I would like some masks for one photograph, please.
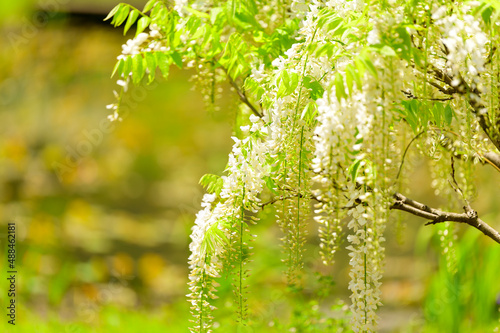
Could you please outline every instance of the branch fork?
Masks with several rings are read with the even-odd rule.
[[[484,234],[500,244],[500,233],[478,217],[477,212],[468,206],[464,206],[464,213],[445,212],[431,207],[406,197],[400,193],[395,193],[394,196],[395,201],[389,208],[404,211],[416,216],[418,216],[430,220],[424,225],[432,225],[444,222],[455,222],[467,224],[479,230]]]

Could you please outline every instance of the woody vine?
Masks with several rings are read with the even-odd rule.
[[[477,215],[472,203],[476,191],[473,176],[477,164],[487,164],[500,172],[500,103],[498,89],[500,83],[499,24],[500,3],[492,0],[455,2],[442,0],[414,1],[318,1],[284,0],[174,1],[150,0],[142,10],[126,4],[117,5],[107,17],[114,26],[124,25],[125,33],[136,23],[136,35],[124,45],[113,72],[118,78],[119,91],[115,92],[116,102],[108,106],[111,120],[120,120],[120,100],[130,85],[153,81],[156,75],[168,76],[171,65],[196,71],[195,81],[206,100],[207,108],[218,108],[219,88],[229,83],[240,102],[237,106],[240,124],[233,135],[234,143],[222,176],[206,175],[200,180],[206,189],[192,232],[189,284],[193,318],[191,332],[211,332],[218,279],[227,270],[233,275],[238,322],[248,324],[246,277],[249,258],[252,225],[259,222],[259,213],[264,207],[274,206],[277,222],[283,233],[283,258],[287,266],[286,277],[288,285],[301,287],[305,239],[311,215],[316,220],[322,259],[325,265],[332,265],[342,235],[347,235],[351,269],[349,286],[351,302],[350,328],[355,332],[374,332],[377,326],[384,258],[384,231],[395,209],[421,217],[429,224],[436,225],[449,266],[453,270],[454,224],[465,223],[500,244],[500,233]],[[444,207],[430,207],[405,196],[408,154],[424,155],[430,158],[433,188],[449,204]]]

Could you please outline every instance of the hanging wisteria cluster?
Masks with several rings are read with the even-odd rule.
[[[500,243],[500,235],[476,216],[469,204],[474,195],[472,169],[477,162],[488,163],[499,170],[500,124],[498,82],[500,61],[496,51],[498,40],[497,8],[486,1],[451,2],[447,1],[297,1],[194,1],[180,0],[171,5],[151,0],[142,11],[127,5],[119,5],[110,14],[113,25],[125,24],[125,32],[137,21],[137,34],[125,44],[114,71],[121,87],[117,102],[108,106],[114,112],[110,119],[120,118],[120,100],[130,83],[139,84],[146,77],[152,83],[158,67],[165,78],[171,65],[196,69],[196,79],[209,104],[216,104],[218,92],[226,80],[239,98],[238,117],[243,124],[237,129],[223,176],[207,175],[201,181],[208,191],[203,198],[192,232],[189,285],[193,317],[192,332],[211,332],[218,279],[225,272],[231,272],[236,297],[238,322],[248,323],[246,276],[252,241],[251,225],[257,222],[260,209],[271,204],[276,212],[276,221],[282,231],[283,261],[287,264],[286,278],[288,285],[300,288],[303,282],[304,245],[311,220],[317,221],[320,252],[324,265],[332,265],[342,239],[346,239],[350,258],[351,327],[354,332],[374,332],[377,328],[377,310],[381,305],[381,283],[384,261],[384,232],[390,220],[391,208],[429,219],[433,224],[447,222],[440,232],[444,252],[452,264],[454,238],[452,222],[468,223]],[[436,194],[459,195],[459,206],[466,202],[466,213],[447,213],[406,198],[403,194],[409,154],[430,156]],[[445,209],[456,210],[455,204]]]

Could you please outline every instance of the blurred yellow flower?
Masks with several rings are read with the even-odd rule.
[[[112,273],[118,276],[129,276],[133,275],[134,269],[134,261],[132,257],[128,254],[127,253],[119,252],[114,255],[112,259]]]
[[[28,230],[27,239],[32,243],[41,245],[54,244],[56,240],[56,221],[52,216],[42,213],[34,216],[29,225]]]
[[[154,285],[157,278],[160,277],[165,268],[165,262],[163,258],[159,255],[155,253],[146,253],[139,259],[138,268],[140,277],[144,283],[148,286]]]

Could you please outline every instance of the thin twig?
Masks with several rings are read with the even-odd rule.
[[[422,132],[418,133],[409,143],[406,148],[404,152],[400,166],[396,177],[396,180],[398,180],[405,160],[406,155],[412,143],[421,136],[424,132],[423,130]]]
[[[265,206],[276,203],[278,201],[299,198],[304,198],[305,196],[300,193],[296,193],[298,194],[287,196],[283,196],[283,195],[275,197],[268,201],[260,204],[259,205],[263,210]],[[325,203],[326,202],[322,200],[312,194],[309,197],[309,199],[314,200],[321,203]]]
[[[489,54],[486,60],[485,65],[487,65],[491,63],[492,61],[493,56],[496,50],[497,50],[496,46],[493,46],[491,49]]]
[[[486,163],[490,164],[495,169],[500,172],[500,155],[493,152],[489,152],[483,153],[475,149],[475,153],[480,157],[480,161],[483,165]],[[435,131],[441,135],[445,137],[447,143],[451,141],[449,137],[441,132],[447,132],[456,136],[463,140],[462,136],[450,130],[445,130],[431,127],[430,129]],[[460,154],[455,151],[457,150],[450,147],[450,146],[440,141],[441,146],[451,152],[453,156],[458,158],[464,161],[467,161],[464,158],[464,154]]]
[[[464,207],[465,211],[468,212],[473,212],[473,210],[471,207],[469,202],[465,196],[464,192],[461,189],[457,181],[456,182],[455,174],[454,157],[455,156],[451,155],[451,173],[452,181],[454,182],[450,182],[451,187],[461,196],[464,201],[466,205]]]

